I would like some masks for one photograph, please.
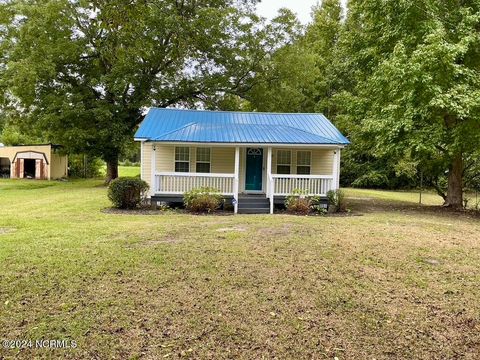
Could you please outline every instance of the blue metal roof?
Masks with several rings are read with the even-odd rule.
[[[135,139],[159,142],[209,143],[262,144],[286,144],[346,145],[350,143],[329,120],[321,114],[288,114],[231,112],[186,110],[151,108],[135,136]]]

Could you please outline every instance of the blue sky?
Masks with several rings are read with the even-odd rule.
[[[318,3],[318,0],[262,0],[260,4],[258,4],[257,9],[258,14],[267,18],[271,19],[277,15],[278,9],[285,7],[290,9],[294,11],[298,16],[301,22],[305,24],[311,20],[311,8]]]

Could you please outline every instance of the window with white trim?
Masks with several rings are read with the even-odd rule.
[[[297,151],[297,174],[300,175],[310,175],[311,173],[311,161],[312,155],[311,151]]]
[[[199,173],[210,173],[211,171],[211,149],[209,148],[197,148],[196,151],[196,172]]]
[[[188,147],[175,147],[175,172],[179,172],[186,173],[190,172],[190,148]]]
[[[277,174],[284,174],[288,175],[291,174],[291,166],[292,158],[291,151],[289,150],[277,150]]]

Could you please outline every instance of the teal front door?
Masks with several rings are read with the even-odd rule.
[[[246,161],[246,191],[262,191],[262,185],[263,163],[263,149],[253,148],[247,148]]]

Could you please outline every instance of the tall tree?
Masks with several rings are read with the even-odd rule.
[[[351,83],[336,98],[337,107],[341,109],[339,120],[349,129],[349,135],[353,138],[359,157],[383,159],[382,166],[390,165],[400,169],[412,168],[407,163],[429,172],[435,178],[448,171],[446,192],[439,186],[435,186],[444,198],[446,206],[462,207],[464,177],[469,168],[466,164],[466,159],[471,157],[480,138],[479,53],[479,3],[475,1],[442,1],[434,0],[410,1],[352,0],[340,44],[340,52],[346,65]]]
[[[259,20],[252,12],[253,0],[239,2],[232,0],[134,0],[108,0],[97,1],[75,0],[11,0],[0,5],[0,86],[9,108],[23,124],[41,129],[45,139],[66,145],[68,151],[86,153],[103,158],[107,162],[108,180],[118,176],[117,160],[142,119],[145,107],[181,104],[187,106],[213,98],[220,93],[244,93],[255,75],[256,67],[265,56],[262,46],[266,33],[258,24]]]
[[[343,12],[340,0],[323,0],[320,5],[313,8],[313,22],[308,26],[302,45],[315,55],[315,63],[317,71],[315,75],[315,89],[314,98],[316,111],[323,113],[332,120],[335,120],[336,112],[334,101],[332,101],[335,95],[344,85],[345,79],[340,73],[342,60],[339,51],[339,44],[343,23],[342,14]]]
[[[261,64],[261,70],[257,73],[252,87],[242,98],[247,102],[243,104],[247,109],[259,111],[288,112],[313,112],[315,107],[314,94],[317,69],[315,63],[316,59],[314,53],[304,46],[304,42],[302,41],[304,29],[293,12],[287,9],[280,9],[278,15],[267,27],[267,31],[275,41],[270,41],[266,48],[268,55]]]

